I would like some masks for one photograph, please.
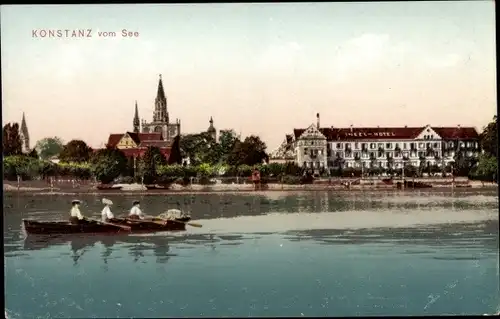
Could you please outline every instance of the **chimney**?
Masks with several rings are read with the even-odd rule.
[[[406,125],[403,127],[407,128],[409,126]]]
[[[351,123],[350,128],[351,134],[353,131],[353,126]]]
[[[459,125],[458,123],[457,128],[460,129],[460,124]]]
[[[320,126],[320,114],[318,113],[316,114],[317,122],[317,127],[319,130]]]

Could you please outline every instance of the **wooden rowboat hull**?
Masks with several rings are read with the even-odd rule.
[[[72,224],[67,221],[53,221],[47,222],[25,219],[23,219],[23,226],[27,234],[49,235],[62,234],[80,234],[84,233],[89,234],[106,234],[127,233],[129,232],[121,227],[108,224],[102,224],[92,221],[88,221],[81,224]],[[110,221],[113,224],[130,227],[130,232],[150,233],[164,231],[181,231],[186,230],[186,224],[184,224],[190,220],[190,216],[176,221],[169,220],[164,222],[161,220],[152,221],[144,220],[138,220],[138,221],[122,218],[116,218]]]
[[[122,228],[117,226],[113,226],[108,224],[101,224],[96,222],[90,221],[85,222],[80,224],[72,224],[68,221],[59,221],[47,222],[25,219],[23,219],[23,223],[24,229],[28,234],[66,234],[89,233],[120,233],[127,232]]]

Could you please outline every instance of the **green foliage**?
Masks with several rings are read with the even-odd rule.
[[[485,127],[483,131],[480,135],[480,143],[482,148],[485,152],[491,156],[498,158],[498,119],[496,114],[490,123]]]
[[[19,127],[18,123],[7,123],[3,128],[3,155],[7,156],[22,155],[22,146],[19,131]]]
[[[219,162],[221,154],[220,148],[214,139],[207,132],[203,132],[198,134],[191,134],[185,135],[180,137],[180,146],[181,156],[189,158],[190,164],[195,166],[203,163],[207,163],[214,164]]]
[[[33,158],[38,159],[39,157],[38,153],[35,148],[33,149],[32,149],[28,155],[29,157]]]
[[[70,162],[77,163],[83,163],[89,160],[92,153],[92,149],[82,140],[72,140],[66,144],[63,148],[58,158],[63,162],[70,163]]]
[[[18,175],[22,180],[30,180],[34,179],[39,176],[42,168],[40,161],[31,157],[23,155],[15,155],[13,156],[8,156],[4,157],[4,178],[8,180],[17,180]]]
[[[237,140],[234,145],[232,152],[228,155],[228,164],[236,166],[243,165],[247,165],[252,166],[258,164],[260,164],[264,161],[268,161],[268,157],[265,151],[267,147],[265,143],[261,141],[258,136],[251,135],[243,141]]]
[[[151,184],[156,182],[158,176],[157,171],[158,166],[167,165],[167,160],[158,147],[154,147],[150,146],[152,147],[148,147],[144,155],[141,160],[142,166],[142,171],[144,178],[144,184]]]
[[[94,177],[102,183],[110,183],[124,173],[128,172],[128,160],[122,151],[116,149],[106,148],[99,151],[92,155],[91,160],[92,166],[91,170]]]
[[[472,177],[484,181],[496,181],[498,177],[498,164],[497,159],[489,154],[485,153],[480,155],[478,161],[477,165],[471,173]]]
[[[37,142],[35,148],[39,153],[41,159],[47,160],[54,156],[55,156],[59,155],[62,151],[64,147],[63,143],[61,139],[57,137],[49,137],[41,139]]]
[[[182,164],[182,159],[180,147],[180,137],[178,134],[174,139],[171,149],[171,152],[168,159],[168,164],[171,165],[178,164]]]

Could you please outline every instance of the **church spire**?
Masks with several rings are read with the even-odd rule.
[[[163,86],[162,79],[162,75],[160,73],[159,77],[159,80],[157,94],[157,99],[160,100],[165,100],[166,98]]]
[[[153,121],[156,122],[168,123],[169,122],[169,118],[167,108],[167,102],[162,80],[161,74],[160,73],[157,92],[157,96],[155,100],[155,108],[153,117]]]
[[[27,126],[25,117],[25,113],[23,112],[21,125],[20,130],[20,137],[21,139],[23,152],[29,152],[30,148],[30,141],[29,134]]]
[[[140,122],[138,108],[137,101],[135,101],[135,113],[133,121],[133,130],[135,133],[139,133],[140,131]]]

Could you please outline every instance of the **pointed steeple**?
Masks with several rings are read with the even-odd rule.
[[[169,117],[167,109],[167,102],[162,80],[161,74],[160,74],[157,92],[157,96],[155,100],[155,108],[153,116],[153,121],[156,122],[168,123],[169,121]]]
[[[135,113],[133,121],[133,132],[138,133],[140,132],[140,122],[138,108],[137,101],[135,101]]]
[[[165,100],[166,98],[166,96],[164,90],[162,81],[162,77],[160,73],[159,77],[159,81],[157,93],[157,99],[160,100]]]
[[[29,152],[30,148],[30,141],[29,134],[27,126],[25,117],[25,113],[23,112],[21,125],[20,130],[20,137],[21,139],[23,152]]]

